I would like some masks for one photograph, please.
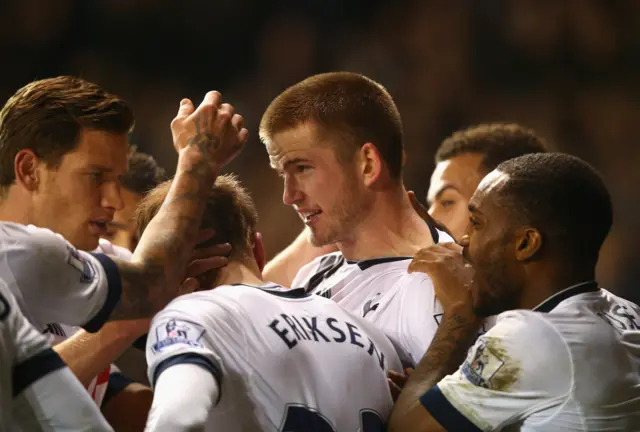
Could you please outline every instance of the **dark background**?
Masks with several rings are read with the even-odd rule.
[[[423,1],[305,0],[289,1],[227,0],[192,1],[126,0],[0,0],[0,98],[5,101],[16,89],[35,79],[70,73],[98,83],[132,102],[138,119],[132,142],[155,156],[170,173],[176,161],[168,127],[182,96],[199,101],[207,90],[217,89],[244,114],[251,138],[244,153],[228,168],[238,174],[256,199],[269,256],[286,246],[302,227],[293,211],[281,203],[282,184],[269,167],[267,155],[256,134],[260,117],[270,100],[286,87],[316,72],[345,70],[363,73],[384,84],[395,98],[404,120],[408,161],[405,177],[407,186],[423,197],[428,187],[436,145],[453,130],[483,121],[516,121],[539,130],[558,150],[570,152],[587,160],[602,172],[613,194],[616,211],[615,226],[601,257],[599,279],[607,288],[639,301],[634,284],[640,270],[635,251],[640,225],[636,216],[640,206],[636,185],[640,179],[638,146],[640,53],[640,0],[461,0]]]

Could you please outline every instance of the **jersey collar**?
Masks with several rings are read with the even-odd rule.
[[[533,309],[533,311],[542,312],[546,313],[550,312],[563,301],[571,297],[588,292],[594,292],[599,290],[598,285],[596,281],[588,281],[586,282],[580,283],[567,288],[553,295],[545,300]]]

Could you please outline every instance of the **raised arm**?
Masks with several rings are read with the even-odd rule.
[[[166,200],[146,229],[137,247],[131,262],[116,261],[122,284],[121,300],[111,314],[111,320],[149,317],[162,308],[177,295],[192,250],[195,245],[207,195],[222,167],[234,158],[241,149],[248,136],[247,130],[242,128],[242,119],[229,104],[221,104],[221,95],[217,92],[209,92],[197,110],[187,98],[181,102],[178,114],[171,124],[174,145],[179,155],[176,173]]]

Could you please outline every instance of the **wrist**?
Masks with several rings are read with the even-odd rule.
[[[106,324],[101,332],[110,333],[117,339],[133,343],[137,339],[148,332],[150,325],[150,320],[146,319],[138,319],[136,320],[130,320],[112,321]]]
[[[463,323],[475,323],[480,319],[475,313],[471,305],[466,303],[457,303],[448,306],[444,310],[443,316],[446,318],[455,317]]]

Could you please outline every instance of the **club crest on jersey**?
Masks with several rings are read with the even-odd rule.
[[[364,305],[363,310],[363,318],[367,316],[369,313],[374,311],[378,309],[380,302],[381,293],[377,293],[374,297],[370,298]]]
[[[92,282],[95,276],[95,272],[90,262],[82,257],[78,250],[70,246],[67,246],[68,251],[69,255],[67,260],[68,264],[78,270],[81,274],[80,280],[83,282]]]
[[[479,387],[488,388],[492,388],[491,380],[500,369],[504,366],[505,362],[487,346],[486,342],[481,342],[476,348],[475,352],[464,363],[461,370],[464,375],[470,382]]]
[[[170,346],[179,344],[197,347],[203,346],[199,341],[206,331],[202,326],[189,321],[172,318],[155,328],[157,342],[152,345],[152,351],[157,353]]]

